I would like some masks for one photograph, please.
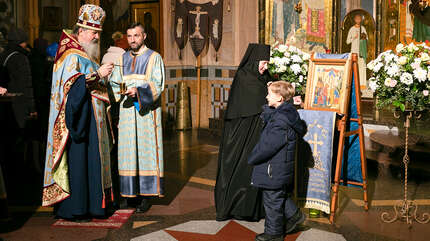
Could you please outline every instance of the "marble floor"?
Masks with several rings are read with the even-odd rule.
[[[182,241],[201,240],[239,241],[254,240],[255,234],[264,231],[264,220],[257,223],[238,221],[229,221],[219,222],[215,221],[215,214],[213,190],[215,183],[219,138],[195,131],[166,133],[164,142],[166,177],[166,194],[164,198],[151,200],[153,207],[145,214],[133,214],[127,222],[119,229],[90,228],[75,228],[53,227],[54,219],[51,208],[40,208],[40,173],[32,168],[26,168],[18,177],[9,175],[9,180],[13,180],[14,185],[8,185],[11,219],[0,221],[0,241],[51,240],[109,240],[113,241],[126,240],[140,241],[145,240],[178,240]],[[389,224],[381,222],[381,213],[386,212],[393,214],[393,205],[404,196],[401,181],[401,166],[392,165],[382,171],[376,160],[369,159],[368,162],[370,211],[364,211],[362,199],[362,190],[354,187],[341,187],[335,224],[328,223],[328,217],[323,215],[317,218],[310,218],[292,234],[287,236],[284,240],[326,240],[335,241],[339,240],[358,241],[430,241],[430,224],[420,224],[414,221],[411,226],[399,221]],[[428,155],[412,154],[408,195],[419,204],[418,214],[430,211],[430,172],[421,166],[428,166]],[[382,157],[375,151],[369,148],[368,156]],[[304,213],[309,214],[308,210],[304,209]]]

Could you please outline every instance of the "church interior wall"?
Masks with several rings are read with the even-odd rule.
[[[249,43],[254,43],[258,42],[258,0],[252,0],[243,1],[239,0],[224,0],[223,15],[223,29],[221,46],[218,52],[218,61],[216,61],[215,51],[212,45],[207,46],[202,52],[201,57],[201,101],[200,124],[200,128],[209,128],[209,119],[222,117],[222,109],[226,108],[229,90],[236,70],[245,51]],[[197,115],[196,111],[197,95],[197,81],[196,58],[193,53],[189,42],[182,51],[182,59],[179,59],[179,50],[173,37],[174,22],[171,1],[165,0],[163,5],[164,39],[164,54],[163,58],[166,66],[166,90],[163,97],[163,108],[165,115],[165,120],[175,120],[177,86],[179,81],[185,81],[190,90],[191,111],[193,127],[197,127]],[[201,3],[209,2],[206,0],[195,0],[192,2]],[[229,7],[228,3],[230,3],[230,12]]]
[[[412,41],[414,18],[409,11],[410,1],[400,0],[395,1],[383,0],[296,0],[287,2],[280,0],[224,0],[222,42],[217,54],[212,44],[208,44],[201,54],[201,99],[200,126],[207,129],[210,125],[210,119],[222,118],[222,110],[226,108],[229,90],[237,67],[249,43],[257,42],[262,39],[268,44],[272,44],[276,41],[289,44],[298,44],[301,49],[310,52],[328,52],[335,53],[339,52],[339,41],[334,38],[340,35],[339,29],[345,16],[355,9],[364,9],[375,19],[377,36],[375,44],[375,57],[379,52],[389,49],[393,49],[398,42],[408,43]],[[162,101],[165,121],[175,121],[177,86],[179,81],[185,81],[190,90],[190,98],[193,127],[197,127],[197,75],[196,60],[189,42],[183,50],[179,59],[179,50],[174,39],[174,1],[170,0],[148,1],[129,0],[129,12],[133,4],[151,2],[158,2],[160,6],[162,49],[163,58],[166,68],[166,90],[163,94]],[[97,2],[106,8],[109,15],[112,11],[112,6],[107,6],[104,0],[97,1],[35,0],[2,0],[12,3],[15,9],[13,15],[14,24],[27,30],[42,29],[44,33],[43,37],[50,43],[58,41],[62,29],[72,27],[75,21],[76,15],[80,5],[85,2]],[[312,20],[312,11],[323,11],[333,9],[334,3],[339,4],[337,12],[324,15],[326,38],[321,40],[321,36],[312,36],[309,30],[312,26],[308,24],[308,19]],[[290,4],[288,8],[282,8],[292,14],[283,13],[281,9],[276,10],[276,14],[285,16],[270,23],[266,22],[259,26],[259,19],[267,19],[267,13],[260,10],[268,6],[274,7],[274,4]],[[60,25],[56,28],[46,28],[44,20],[45,14],[45,8],[58,7],[61,11],[61,18]],[[113,21],[106,21],[104,28],[110,33],[103,33],[102,38],[106,39],[110,37],[112,32],[125,27]],[[38,16],[28,17],[30,5],[36,7]],[[294,6],[298,3],[302,3],[302,12],[297,13]],[[30,36],[30,44],[38,35],[38,31]],[[210,0],[190,0],[196,3],[204,3]],[[267,33],[274,34],[276,38],[268,38]],[[329,40],[333,32],[335,37]],[[340,26],[335,26],[335,20]]]

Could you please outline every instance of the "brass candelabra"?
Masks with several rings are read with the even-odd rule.
[[[414,114],[416,119],[418,119],[422,116],[420,114],[413,111],[406,111],[406,118],[404,123],[405,131],[405,153],[403,157],[403,161],[405,173],[404,180],[404,200],[399,201],[398,203],[394,205],[394,216],[390,218],[390,214],[387,212],[382,212],[381,217],[382,221],[386,223],[392,223],[398,220],[404,221],[411,227],[414,220],[419,223],[424,224],[430,222],[430,215],[427,213],[423,213],[421,216],[417,214],[418,210],[418,206],[408,199],[408,165],[410,160],[408,154],[409,129],[410,125],[410,121]],[[393,115],[397,118],[400,118],[400,115],[396,114]]]

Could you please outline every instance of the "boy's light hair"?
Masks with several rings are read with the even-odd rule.
[[[288,82],[284,81],[276,81],[274,82],[268,82],[267,86],[268,86],[273,93],[281,95],[283,97],[284,101],[287,101],[291,99],[295,94],[295,89],[293,85]]]

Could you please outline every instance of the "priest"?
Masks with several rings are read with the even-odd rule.
[[[120,179],[120,193],[122,197],[138,199],[137,212],[145,212],[150,208],[149,197],[162,197],[164,193],[163,149],[161,115],[161,94],[164,89],[165,75],[163,61],[159,53],[145,46],[144,41],[147,35],[142,24],[134,23],[127,27],[127,38],[130,50],[124,53],[118,60],[109,81],[112,91],[114,100],[120,104],[118,134],[118,167]]]
[[[103,9],[96,5],[86,4],[80,8],[78,21],[72,32],[64,31],[61,36],[53,67],[50,108],[42,206],[56,205],[54,210],[57,217],[75,221],[87,220],[92,217],[104,216],[107,202],[111,196],[110,155],[110,143],[108,133],[105,109],[108,99],[107,90],[103,78],[109,75],[113,68],[113,63],[98,66],[99,52],[98,42],[105,13]]]
[[[224,125],[218,160],[218,166],[215,190],[216,218],[219,221],[230,219],[232,218],[241,220],[256,221],[264,217],[261,192],[257,188],[250,186],[251,182],[252,166],[248,165],[247,161],[249,155],[258,141],[262,127],[262,122],[260,118],[262,107],[266,104],[267,84],[270,80],[267,69],[267,63],[270,57],[270,45],[250,44],[238,68],[232,84],[225,116]]]

